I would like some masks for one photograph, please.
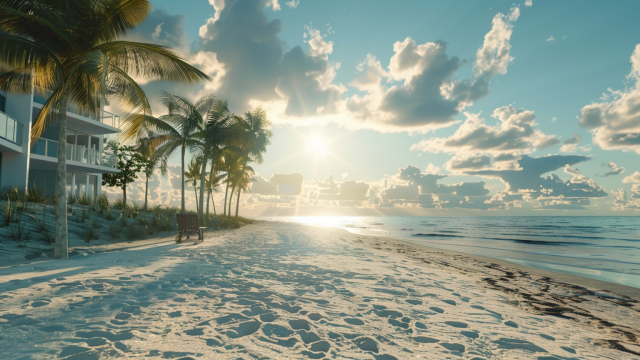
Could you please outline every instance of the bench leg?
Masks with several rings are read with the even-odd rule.
[[[203,235],[203,229],[199,229],[199,240],[203,240],[202,241],[204,240]]]

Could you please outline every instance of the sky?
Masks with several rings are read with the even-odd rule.
[[[252,164],[257,173],[252,191],[241,199],[247,215],[313,215],[317,214],[386,215],[634,215],[640,207],[640,71],[640,33],[635,25],[640,3],[633,1],[602,2],[498,1],[406,1],[216,0],[190,0],[186,2],[152,0],[153,10],[145,22],[128,35],[131,40],[158,43],[169,47],[214,78],[212,82],[192,86],[155,82],[143,84],[156,115],[166,112],[157,98],[161,90],[195,99],[211,93],[229,102],[230,111],[241,114],[259,107],[267,112],[274,134],[263,164]],[[179,187],[179,158],[174,156],[170,179],[154,175],[153,201],[173,204]]]

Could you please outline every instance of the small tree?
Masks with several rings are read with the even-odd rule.
[[[107,174],[103,174],[102,181],[103,186],[115,187],[122,188],[123,192],[123,204],[127,204],[127,184],[134,182],[138,178],[138,174],[146,164],[144,157],[140,155],[135,146],[125,146],[115,141],[110,141],[106,147],[108,149],[113,151],[117,157],[117,167],[120,171],[116,173]]]

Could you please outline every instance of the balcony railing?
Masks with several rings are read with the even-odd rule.
[[[100,117],[93,116],[86,108],[78,109],[71,106],[67,106],[67,111],[84,117],[116,128],[120,128],[120,116],[114,114],[104,110],[100,110]],[[36,88],[34,92],[33,98],[34,102],[44,105],[49,98],[53,92],[45,89],[40,88]]]
[[[4,113],[0,111],[0,137],[19,146],[23,145],[22,144],[22,138],[23,124],[10,117]]]
[[[68,161],[74,161],[88,164],[104,166],[113,168],[117,168],[117,157],[112,152],[103,152],[81,146],[69,144],[66,144],[65,154]],[[52,140],[39,138],[32,148],[31,153],[48,157],[58,158],[58,142]]]

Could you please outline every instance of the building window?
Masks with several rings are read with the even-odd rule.
[[[97,182],[98,176],[93,175],[78,173],[67,172],[67,192],[70,197],[77,197],[85,195],[94,199],[97,195]]]
[[[6,97],[0,94],[0,111],[2,112],[6,112],[5,105],[6,107]]]

